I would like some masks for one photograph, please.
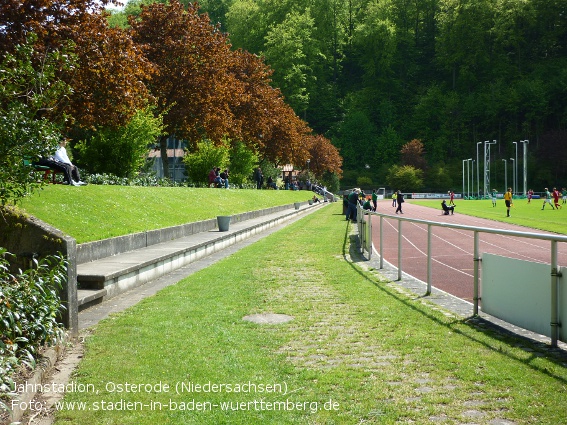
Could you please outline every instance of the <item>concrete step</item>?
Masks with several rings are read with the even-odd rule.
[[[292,204],[286,209],[282,209],[262,215],[256,213],[249,216],[249,218],[231,223],[228,231],[221,232],[217,229],[200,232],[113,255],[77,265],[77,279],[79,287],[79,310],[86,308],[153,280],[197,260],[286,221],[313,208],[318,208],[327,204],[321,204],[309,205],[304,202],[298,210]],[[114,248],[108,250],[113,253]]]
[[[94,305],[101,303],[104,299],[107,294],[107,290],[105,289],[96,290],[90,289],[77,289],[78,305],[78,310],[81,311]]]

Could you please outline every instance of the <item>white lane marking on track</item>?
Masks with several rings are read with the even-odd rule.
[[[434,257],[432,257],[432,261],[433,261],[447,268],[455,271],[470,277],[473,277],[473,275],[469,273],[467,273],[457,268],[451,266],[439,260]],[[427,254],[416,246],[415,244],[404,236],[402,234],[402,238],[418,251],[418,252],[422,254],[422,256],[427,257]],[[387,222],[397,233],[398,229],[393,226],[392,224]],[[452,245],[459,249],[461,248],[454,246],[456,245],[450,244]],[[415,226],[415,223],[411,223],[414,224]],[[467,251],[462,250],[465,252]]]
[[[481,239],[482,244],[493,247],[499,251],[499,255],[503,252],[511,253],[522,259],[540,263],[544,261],[540,259],[526,254],[521,254],[516,250],[512,250],[493,242],[490,242],[485,239]],[[504,235],[499,235],[498,238],[502,241],[511,241],[517,244],[521,244],[525,246],[540,249],[545,249],[547,246],[543,244],[543,240],[541,244],[530,242],[535,240],[525,238],[508,236]],[[471,239],[473,238],[471,231],[464,231],[456,229],[444,228],[444,230],[450,231],[464,237]],[[445,243],[448,243],[458,249],[462,250],[468,254],[473,255],[473,250],[468,251],[444,240]],[[426,232],[427,228],[420,224],[412,223],[419,229]],[[440,236],[433,234],[434,237],[441,238]]]

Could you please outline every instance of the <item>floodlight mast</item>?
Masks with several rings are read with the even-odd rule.
[[[513,143],[515,146],[515,152],[514,173],[513,190],[514,195],[517,191],[517,180],[518,172],[517,174],[518,160],[518,142],[513,142]]]
[[[527,194],[527,146],[530,142],[527,140],[523,140],[519,142],[523,144],[523,193],[525,197]]]
[[[476,149],[476,165],[477,185],[477,199],[480,199],[480,183],[479,164],[479,149],[478,151],[479,146],[484,142],[477,142]]]
[[[470,191],[471,187],[470,182],[470,162],[474,160],[472,158],[468,158],[470,159],[467,159],[467,199],[470,199]]]
[[[504,175],[505,173],[505,187],[507,188],[508,184],[507,186],[507,161],[506,159],[502,159],[502,161],[504,161],[505,168],[504,171],[505,169]]]
[[[485,197],[488,192],[488,187],[490,183],[490,145],[496,144],[498,142],[495,140],[491,141],[493,142],[487,141],[484,142],[484,195]]]
[[[463,160],[462,161],[462,198],[465,199],[465,162],[469,160],[465,159]]]

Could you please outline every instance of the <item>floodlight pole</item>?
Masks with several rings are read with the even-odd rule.
[[[527,194],[527,144],[529,144],[529,140],[523,140],[519,142],[523,144],[523,193],[525,197]]]
[[[471,194],[474,194],[474,183],[475,169],[474,171],[475,165],[475,161],[476,160],[472,159],[471,177]]]
[[[505,168],[505,188],[507,191],[507,161],[506,159],[502,159],[503,162],[504,160]]]
[[[512,142],[516,148],[516,159],[514,162],[514,193],[516,193],[518,189],[518,142]]]
[[[470,171],[471,167],[470,166],[470,162],[474,160],[471,158],[470,157],[467,161],[467,195],[470,200],[470,190],[472,187],[470,179]],[[473,166],[473,170],[474,172],[474,168]]]
[[[479,167],[479,145],[480,145],[484,142],[477,142],[476,149],[476,165],[477,185],[477,198],[481,199],[480,198],[480,193],[479,184],[480,180]]]
[[[466,163],[467,159],[463,159],[465,160],[462,160],[462,177],[462,196],[464,200],[465,198],[465,170],[464,165],[465,167],[465,161]]]
[[[490,171],[490,145],[498,143],[496,142],[498,141],[494,140],[492,142],[488,141],[484,141],[484,192],[485,196],[488,192],[487,191],[487,186],[489,185],[490,181],[489,177]]]
[[[514,158],[510,158],[510,159],[512,162],[513,179],[513,183],[514,182],[516,177],[515,166],[515,160]],[[507,188],[506,189],[507,191]]]

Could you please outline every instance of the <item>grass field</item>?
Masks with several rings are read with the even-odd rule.
[[[80,243],[149,230],[167,227],[216,217],[218,215],[228,215],[297,202],[305,202],[312,198],[313,193],[307,191],[233,190],[179,187],[146,187],[93,185],[78,187],[72,187],[61,185],[49,185],[43,190],[30,197],[23,199],[20,205],[25,211],[50,224],[73,237]]]
[[[503,200],[498,199],[496,207],[492,207],[492,200],[455,200],[456,206],[455,211],[461,214],[465,214],[503,222],[511,223],[536,229],[549,231],[561,234],[567,234],[567,204],[562,208],[558,210],[552,210],[548,204],[542,212],[543,199],[532,200],[528,205],[527,199],[518,199],[514,200],[511,210],[511,217],[506,217],[506,208]],[[440,200],[408,200],[408,202],[440,209]]]
[[[399,291],[398,287],[375,272],[358,268],[352,243],[352,224],[345,222],[340,202],[324,208],[197,273],[97,325],[86,339],[86,353],[72,380],[80,390],[68,392],[58,412],[56,424],[393,424],[405,423],[550,424],[567,423],[567,371],[567,366],[524,342],[483,330],[427,304],[423,299]],[[241,320],[246,314],[281,313],[294,317],[290,323],[275,325],[259,325]],[[205,385],[198,392],[193,385]]]

